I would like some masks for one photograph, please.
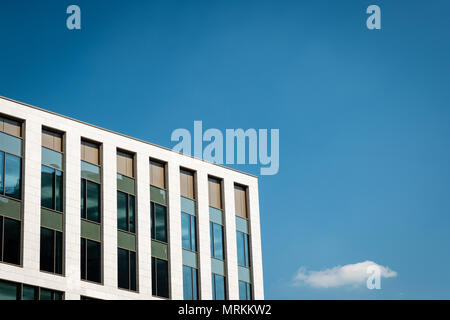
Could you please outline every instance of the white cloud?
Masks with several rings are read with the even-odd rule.
[[[398,276],[396,272],[386,267],[379,265],[372,261],[365,261],[358,263],[335,267],[318,271],[309,271],[302,267],[298,271],[293,280],[295,285],[299,285],[303,284],[317,288],[327,288],[345,286],[354,286],[365,285],[368,277],[367,268],[370,266],[377,266],[380,270],[381,278],[389,278]]]

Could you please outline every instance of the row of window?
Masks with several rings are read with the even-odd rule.
[[[41,239],[40,270],[63,275],[63,233],[62,214],[64,210],[63,181],[63,143],[62,134],[48,130],[43,130],[42,139],[43,161],[41,173],[41,207],[60,214],[54,215],[50,225],[41,225]],[[99,145],[83,140],[81,146],[82,169],[81,190],[81,219],[101,225],[101,181],[83,176],[83,163],[91,167],[86,171],[99,172],[101,163]],[[21,187],[22,157],[7,152],[1,145],[6,151],[0,151],[0,194],[21,200]],[[16,264],[20,264],[21,220],[1,217],[0,261]],[[81,260],[81,277],[85,280],[101,283],[102,279],[101,239],[94,240],[82,237],[80,250]],[[117,229],[135,234],[135,194],[117,190]],[[119,287],[136,291],[136,251],[118,247],[118,270]],[[169,297],[168,267],[169,262],[167,257],[152,257],[153,294],[162,297]],[[168,246],[167,231],[167,206],[151,201],[151,238]],[[182,224],[182,249],[197,253],[196,216],[191,213],[181,212]],[[222,224],[211,221],[210,225],[211,247],[211,256],[216,259],[225,260],[224,251],[224,230]],[[183,280],[186,299],[198,299],[198,266],[186,264],[183,268]],[[182,169],[180,173],[180,189],[182,197],[194,201],[193,207],[195,208],[195,181],[193,172]],[[135,177],[134,156],[125,152],[117,151],[117,166],[118,174],[130,178]],[[165,164],[151,160],[150,173],[151,185],[165,192]],[[211,208],[222,210],[222,199],[221,180],[209,177],[209,199]],[[250,267],[248,234],[237,232],[238,256],[238,265]],[[244,187],[235,185],[235,198],[236,216],[247,218],[247,205]],[[214,297],[218,299],[226,298],[226,275],[212,273]],[[55,221],[59,219],[59,228],[55,226]]]
[[[0,300],[63,300],[63,293],[58,291],[28,285],[24,284],[6,281],[0,280]]]

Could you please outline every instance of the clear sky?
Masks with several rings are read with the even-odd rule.
[[[84,0],[32,1],[16,0],[0,2],[0,95],[12,98],[167,147],[174,147],[169,137],[175,128],[193,129],[193,120],[202,120],[204,128],[275,128],[280,129],[280,171],[276,176],[260,176],[260,201],[266,299],[357,298],[408,299],[450,298],[450,195],[450,110],[449,106],[450,88],[450,2],[443,1],[330,1],[231,1],[142,1]],[[367,259],[396,272],[396,277],[382,278],[382,290],[369,290],[363,285],[351,284],[326,288],[316,287],[305,281],[293,281],[300,267],[306,273],[359,263]],[[82,14],[82,31],[69,31],[66,27],[66,7],[72,4],[80,5]],[[371,31],[366,28],[366,9],[371,3],[381,6],[382,30]],[[258,166],[235,165],[237,169],[258,174]]]

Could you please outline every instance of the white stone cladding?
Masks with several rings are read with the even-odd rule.
[[[264,299],[258,188],[258,179],[254,176],[171,151],[167,149],[41,109],[8,99],[0,97],[0,113],[24,120],[23,213],[22,267],[0,263],[0,279],[33,285],[64,292],[66,300],[78,300],[83,296],[104,299],[159,299],[152,296],[149,173],[149,158],[167,162],[169,265],[169,287],[171,299],[183,299],[182,252],[180,202],[180,166],[196,172],[199,269],[199,293],[202,300],[212,299],[208,190],[208,174],[223,179],[227,292],[229,299],[239,299],[235,217],[234,208],[234,182],[248,187],[252,278],[253,294],[256,300]],[[64,210],[65,272],[63,276],[39,271],[39,264],[41,207],[40,203],[41,181],[41,134],[43,126],[65,132],[65,163],[64,174],[65,206]],[[80,155],[81,137],[102,143],[102,189],[103,285],[80,280]],[[136,204],[138,292],[118,289],[117,282],[117,205],[116,154],[117,148],[135,153],[136,177]]]

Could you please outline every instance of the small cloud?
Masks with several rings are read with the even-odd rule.
[[[293,284],[297,286],[303,284],[317,288],[328,288],[344,286],[358,286],[366,283],[367,279],[370,274],[366,273],[369,266],[376,266],[379,268],[381,277],[387,278],[396,277],[398,273],[386,267],[379,265],[372,261],[365,261],[358,263],[344,265],[318,271],[309,271],[302,267],[301,266],[293,280]]]

